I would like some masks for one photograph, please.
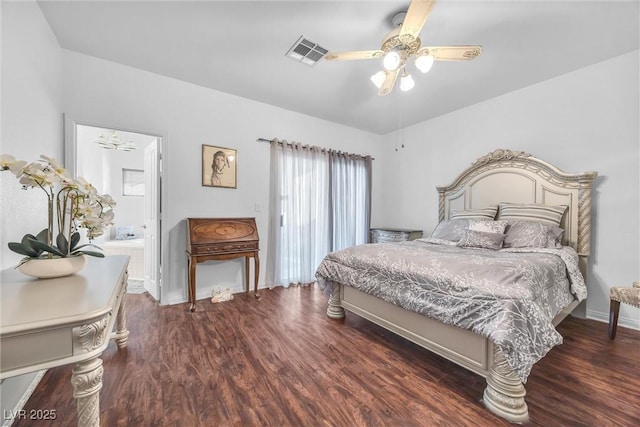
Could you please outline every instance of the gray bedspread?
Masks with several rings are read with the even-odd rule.
[[[562,342],[562,337],[554,328],[551,319],[574,300],[580,301],[586,298],[587,290],[578,267],[578,255],[570,246],[559,249],[504,249],[498,250],[466,248],[443,244],[435,244],[425,239],[417,241],[360,245],[331,253],[325,257],[316,272],[317,280],[323,289],[328,282],[337,282],[373,295],[398,306],[474,332],[490,339],[496,344],[516,374],[525,383],[533,365],[554,346]]]

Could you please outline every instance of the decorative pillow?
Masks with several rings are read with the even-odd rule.
[[[546,225],[539,222],[516,221],[510,222],[506,229],[506,237],[503,244],[503,248],[525,248],[529,247],[546,248],[552,248],[561,247],[561,242],[564,230],[558,227]]]
[[[469,230],[484,232],[492,233],[496,233],[503,234],[508,224],[508,221],[491,221],[475,220],[471,220],[469,224]]]
[[[506,235],[505,234],[476,231],[469,229],[458,243],[458,246],[463,247],[492,249],[496,250],[501,248]]]
[[[450,215],[450,219],[468,218],[475,219],[493,220],[498,212],[498,205],[494,205],[484,208],[475,209],[455,210],[451,211]]]
[[[568,206],[564,205],[556,206],[550,206],[538,204],[517,204],[501,203],[499,209],[498,220],[523,221],[532,221],[554,226],[559,226],[563,216]]]
[[[459,219],[445,220],[440,222],[433,231],[430,237],[436,239],[458,242],[469,228],[470,219],[464,218]]]

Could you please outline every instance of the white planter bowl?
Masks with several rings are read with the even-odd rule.
[[[54,278],[68,276],[81,270],[86,265],[87,259],[86,255],[65,258],[37,259],[32,259],[20,265],[17,269],[22,273],[29,276],[45,279],[48,278]]]

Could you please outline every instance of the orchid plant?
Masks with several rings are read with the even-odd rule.
[[[81,236],[78,229],[85,228],[89,241],[103,234],[106,226],[113,224],[115,202],[111,196],[99,194],[93,186],[81,177],[73,179],[67,170],[60,165],[56,159],[42,155],[38,160],[30,163],[16,159],[10,155],[2,154],[0,158],[0,170],[12,172],[17,178],[23,189],[39,188],[46,194],[48,202],[48,226],[36,235],[26,234],[20,242],[9,242],[9,250],[25,256],[21,264],[31,259],[52,258],[65,258],[83,255],[98,257],[104,257],[104,253],[86,249],[91,247],[99,249],[99,247],[91,243],[80,245]]]

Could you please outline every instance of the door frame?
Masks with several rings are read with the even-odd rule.
[[[168,261],[167,240],[164,236],[168,236],[166,228],[166,222],[164,216],[167,211],[166,207],[167,195],[167,186],[163,179],[166,168],[166,160],[164,155],[167,151],[167,141],[166,134],[156,132],[130,128],[111,123],[106,124],[95,121],[80,119],[64,114],[64,133],[63,137],[64,141],[63,154],[65,167],[74,178],[76,174],[77,150],[77,134],[76,130],[78,125],[107,129],[112,129],[125,132],[137,133],[157,137],[160,141],[158,145],[159,151],[159,172],[157,178],[157,184],[160,210],[158,217],[160,222],[158,239],[159,253],[158,261],[159,265],[158,296],[159,296],[158,303],[161,304],[164,299],[164,278],[169,276],[167,271]]]

